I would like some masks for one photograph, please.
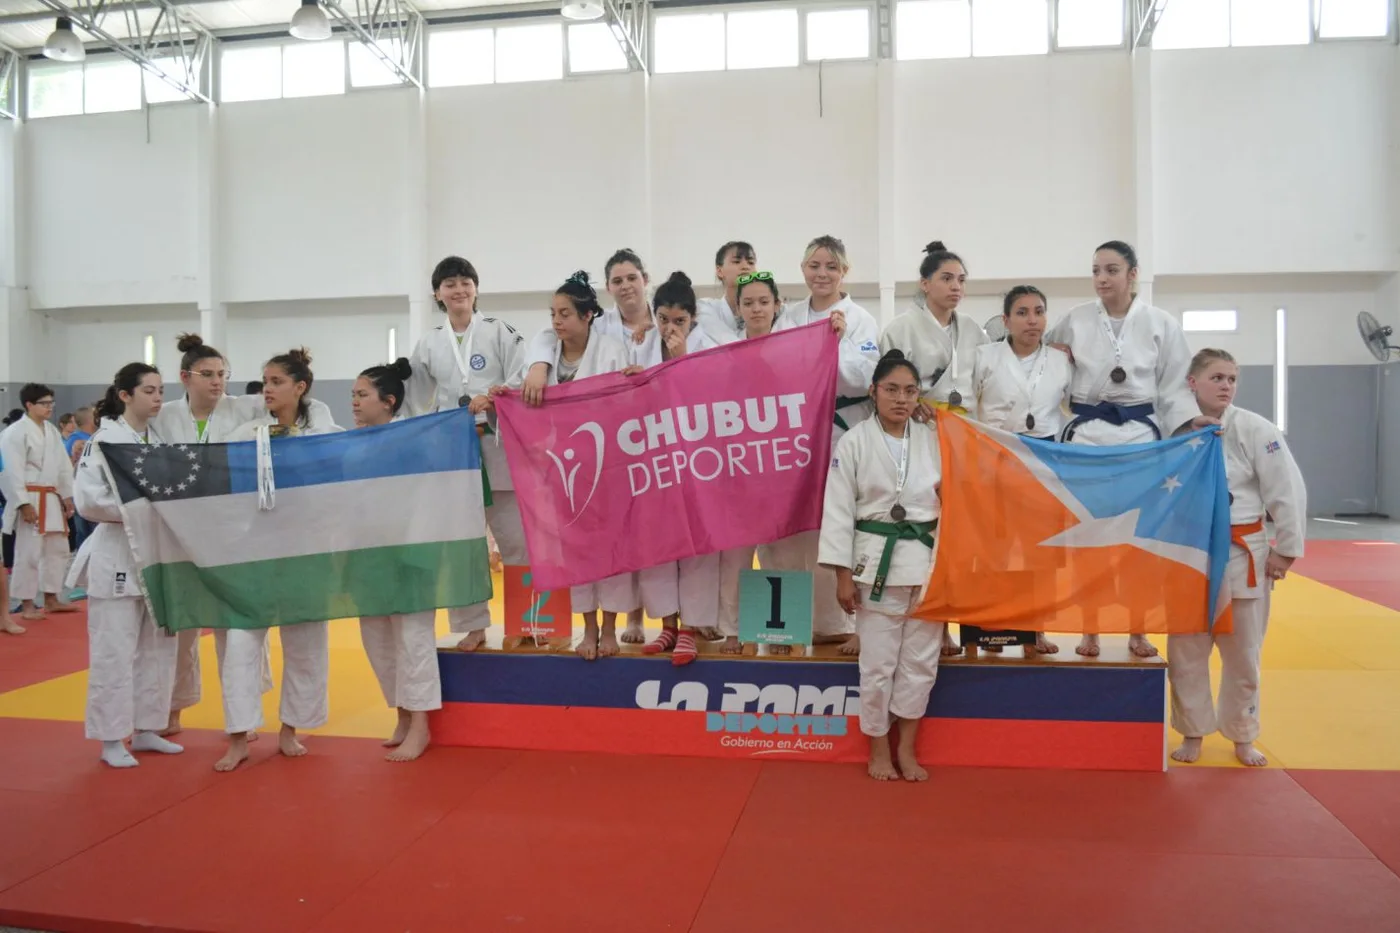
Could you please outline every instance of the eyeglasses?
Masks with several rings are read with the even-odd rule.
[[[196,375],[208,380],[222,379],[226,381],[232,376],[229,372],[220,370],[195,370],[191,371],[186,371],[193,375]]]
[[[756,272],[740,275],[736,281],[736,287],[740,287],[755,281],[773,281],[773,276],[771,272]]]
[[[35,402],[30,403],[37,407],[53,407],[55,403],[54,399],[50,398],[48,399],[41,399]]]
[[[918,397],[919,390],[917,386],[903,386],[887,383],[881,383],[876,386],[880,392],[888,397],[894,398],[911,399]]]

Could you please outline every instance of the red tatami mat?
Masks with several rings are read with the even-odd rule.
[[[1400,544],[1385,542],[1338,541],[1309,539],[1306,543],[1305,556],[1296,563],[1294,569],[1300,574],[1369,601],[1400,611]]]
[[[855,766],[433,748],[420,762],[391,766],[374,740],[311,737],[311,755],[292,761],[276,755],[272,734],[256,744],[251,764],[228,776],[211,771],[223,738],[208,732],[182,733],[186,755],[142,757],[141,768],[116,773],[99,765],[78,724],[0,720],[0,828],[0,923],[70,933],[153,930],[175,933],[430,933],[687,931],[824,933],[828,931],[1221,931],[1392,933],[1400,929],[1400,879],[1381,860],[1396,858],[1397,786],[1384,774],[1251,772],[1235,769],[1177,769],[1165,775],[976,769],[938,769],[926,785],[875,785]]]

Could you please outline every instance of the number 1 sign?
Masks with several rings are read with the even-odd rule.
[[[740,576],[739,633],[740,642],[774,645],[810,645],[812,641],[813,575],[808,571],[786,571],[743,570]]]

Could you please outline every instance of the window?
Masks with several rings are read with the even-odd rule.
[[[1155,49],[1175,49],[1227,47],[1230,43],[1230,0],[1170,0],[1162,12],[1150,42]]]
[[[282,46],[282,96],[288,98],[344,94],[346,81],[345,41],[333,39],[315,42],[299,42]]]
[[[626,56],[608,23],[588,23],[568,26],[568,45],[569,67],[571,73],[590,73],[627,70],[629,66]]]
[[[157,76],[143,69],[144,92],[147,103],[164,103],[186,101],[188,97]],[[155,59],[154,64],[167,74],[183,82],[187,80],[182,59],[171,57]],[[191,77],[190,82],[196,81]]]
[[[397,348],[397,328],[392,326],[388,328],[387,341],[387,359],[393,361],[398,359]]]
[[[719,13],[655,16],[653,68],[656,73],[665,73],[724,70],[726,62],[726,37],[725,14]]]
[[[351,41],[347,46],[350,81],[351,87],[377,87],[399,85],[403,83],[398,74],[363,43],[358,41]],[[379,49],[392,60],[399,61],[401,54],[401,41],[396,38],[386,38],[375,42]]]
[[[1267,46],[1308,44],[1311,40],[1311,19],[1310,0],[1230,0],[1230,41],[1233,46]]]
[[[870,54],[870,13],[868,9],[850,9],[846,10],[816,10],[806,13],[806,61],[868,58]]]
[[[104,57],[105,58],[84,63],[84,113],[97,113],[135,110],[141,107],[142,72],[140,66],[124,58]]]
[[[1124,5],[1121,0],[1056,0],[1056,48],[1114,47],[1123,45],[1125,37],[1124,22]]]
[[[1389,0],[1318,0],[1318,33],[1321,38],[1385,37],[1389,32]]]
[[[82,64],[52,64],[35,62],[28,67],[28,116],[35,118],[80,114],[83,110],[84,81]]]
[[[1279,307],[1276,311],[1276,346],[1274,366],[1274,404],[1276,425],[1281,432],[1287,433],[1287,349],[1286,310]]]
[[[798,17],[795,9],[728,12],[726,25],[727,37],[727,67],[732,70],[794,66],[798,65]]]
[[[901,0],[896,7],[896,58],[901,59],[923,59],[967,57],[971,55],[971,16],[968,0]]]
[[[225,102],[276,99],[282,95],[282,51],[280,46],[224,47],[221,56],[220,98]]]
[[[1185,332],[1237,332],[1237,312],[1233,310],[1187,310],[1182,313],[1182,327]]]
[[[1035,54],[1047,53],[1049,49],[1048,0],[972,0],[972,55],[980,57]]]
[[[151,366],[156,366],[156,351],[155,336],[152,334],[146,334],[143,339],[143,359],[146,365]]]
[[[428,86],[437,87],[488,84],[494,82],[495,66],[494,29],[472,29],[446,32],[428,31]]]
[[[563,35],[560,23],[506,27],[496,29],[495,46],[495,82],[508,83],[558,79],[563,77]]]

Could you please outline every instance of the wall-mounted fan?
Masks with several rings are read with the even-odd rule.
[[[1008,334],[1003,322],[1003,317],[1000,313],[990,318],[984,323],[983,328],[989,339],[993,342],[1003,340]]]
[[[1394,330],[1389,326],[1381,325],[1370,312],[1362,311],[1357,314],[1357,325],[1363,341],[1371,353],[1378,361],[1387,362],[1391,359],[1391,353],[1400,352],[1400,347],[1389,344],[1389,340]]]

